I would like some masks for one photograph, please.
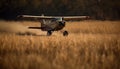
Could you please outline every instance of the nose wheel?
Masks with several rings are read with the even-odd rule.
[[[63,34],[63,36],[68,36],[69,32],[68,34],[68,31],[64,31]]]
[[[47,31],[47,36],[48,36],[52,35],[52,31]]]

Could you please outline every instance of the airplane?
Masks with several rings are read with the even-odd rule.
[[[41,25],[41,27],[27,27],[30,29],[41,29],[43,31],[47,31],[47,36],[53,35],[51,34],[55,31],[57,31],[62,30],[66,25],[66,21],[69,20],[75,20],[76,18],[76,20],[80,19],[78,20],[87,19],[90,17],[88,16],[46,16],[42,15],[40,16],[26,15],[19,15],[18,17],[30,19],[36,19],[34,20],[38,19],[40,21]],[[68,31],[64,30],[63,32],[63,36],[68,36],[69,32],[68,34]]]

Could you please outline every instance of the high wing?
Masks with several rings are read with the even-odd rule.
[[[88,16],[38,16],[26,15],[21,15],[17,17],[21,17],[25,19],[33,20],[37,20],[44,19],[49,20],[53,19],[62,18],[64,20],[68,21],[81,20],[85,20],[91,18]]]
[[[53,17],[43,16],[39,16],[27,15],[20,15],[17,17],[22,18],[30,20],[34,20],[47,19],[55,19]]]
[[[63,16],[63,19],[67,21],[76,21],[77,19],[77,21],[81,20],[85,20],[91,18],[88,16]]]

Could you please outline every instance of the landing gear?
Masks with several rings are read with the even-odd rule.
[[[68,31],[63,31],[63,36],[68,36],[69,32],[68,34]],[[47,36],[51,36],[52,35],[52,31],[47,31]]]
[[[47,31],[47,36],[48,36],[52,35],[52,31]]]
[[[64,31],[63,34],[63,36],[68,36],[68,31]]]

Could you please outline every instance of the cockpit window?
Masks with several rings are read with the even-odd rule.
[[[51,21],[62,21],[62,17],[58,17],[60,18],[55,18]]]
[[[57,21],[62,21],[62,17],[58,18],[57,17]]]

